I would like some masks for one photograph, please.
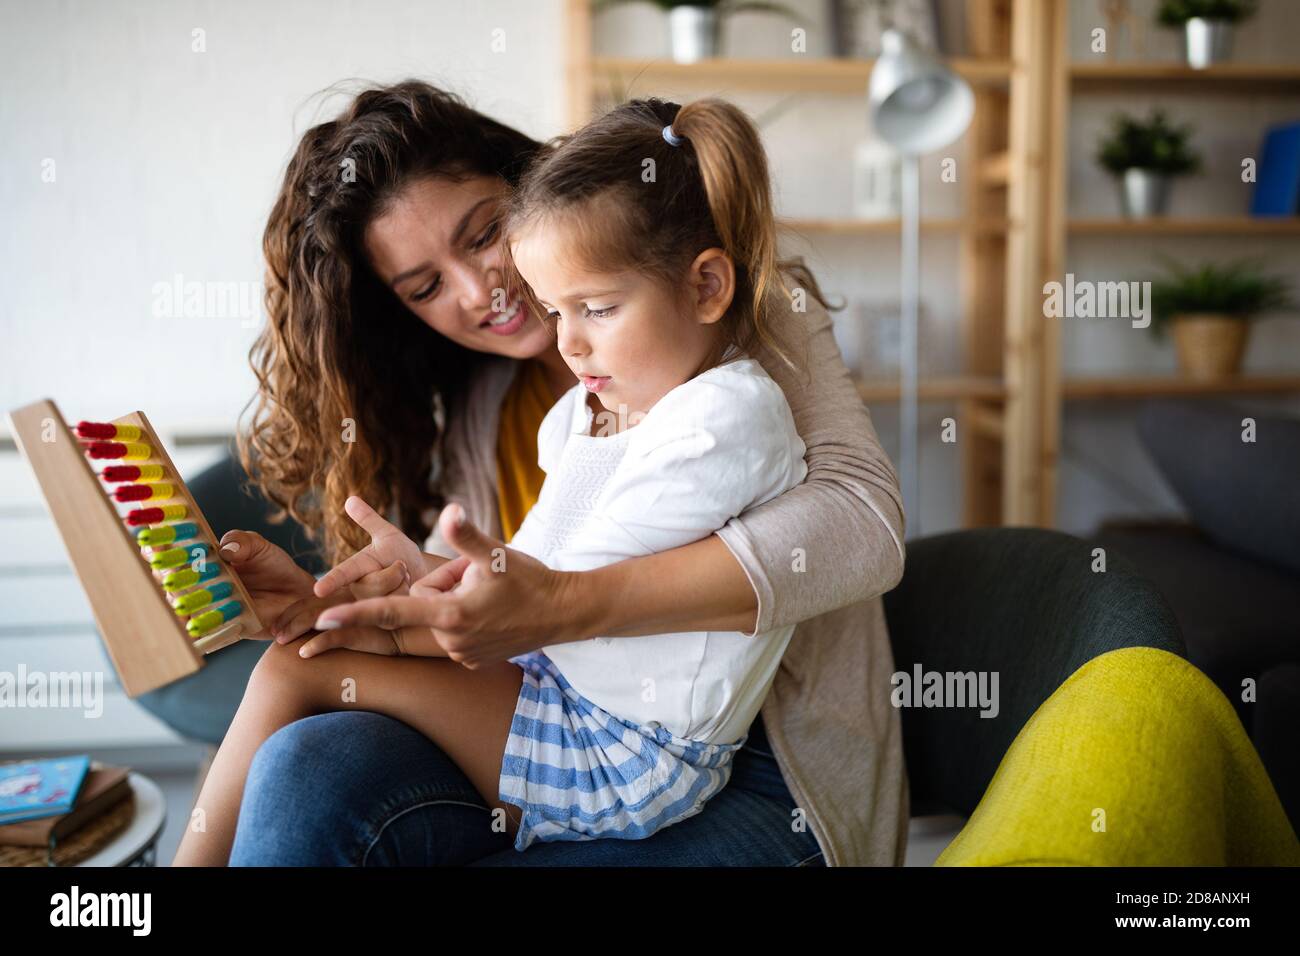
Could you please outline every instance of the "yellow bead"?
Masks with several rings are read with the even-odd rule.
[[[148,444],[131,442],[126,443],[126,451],[122,458],[124,460],[145,460],[153,457],[151,448]]]
[[[190,619],[187,623],[187,631],[193,637],[200,637],[224,623],[224,616],[217,610],[205,612]]]

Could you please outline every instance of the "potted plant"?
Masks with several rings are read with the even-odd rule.
[[[1257,9],[1257,0],[1162,0],[1156,17],[1162,26],[1184,29],[1185,54],[1188,65],[1196,69],[1202,69],[1230,58],[1233,26],[1253,15]]]
[[[1181,372],[1191,378],[1205,380],[1234,376],[1239,372],[1249,332],[1249,320],[1264,312],[1292,307],[1286,280],[1265,274],[1254,261],[1244,260],[1223,265],[1208,263],[1194,269],[1166,259],[1166,278],[1154,281],[1151,288],[1152,332],[1161,338],[1171,326]]]
[[[1200,157],[1189,146],[1191,126],[1173,127],[1162,110],[1156,109],[1146,121],[1122,114],[1114,116],[1111,134],[1101,142],[1097,155],[1098,162],[1118,178],[1120,186],[1122,211],[1125,218],[1140,218],[1163,215],[1167,207],[1171,180],[1176,176],[1192,173],[1200,168]]]
[[[720,31],[722,18],[740,12],[770,12],[797,19],[799,14],[782,4],[757,0],[650,0],[668,14],[671,53],[675,62],[688,63],[720,55]],[[596,12],[627,0],[597,0],[593,7]]]

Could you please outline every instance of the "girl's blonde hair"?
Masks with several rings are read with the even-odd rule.
[[[760,342],[795,368],[773,320],[782,306],[777,294],[794,299],[786,275],[826,308],[830,308],[812,274],[800,259],[777,259],[777,237],[767,160],[756,126],[738,107],[718,98],[703,99],[683,106],[655,98],[626,102],[576,132],[547,142],[521,180],[504,216],[506,235],[516,235],[530,224],[563,222],[572,241],[567,250],[593,271],[610,272],[629,270],[653,276],[675,291],[699,252],[720,247],[733,261],[737,281],[733,303],[721,322],[722,334],[709,364],[715,364],[730,344],[750,353]],[[509,300],[521,294],[538,315],[546,314],[508,257]],[[669,124],[681,145],[672,145],[662,133]]]

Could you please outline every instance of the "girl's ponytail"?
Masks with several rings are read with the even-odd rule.
[[[771,346],[769,297],[778,285],[788,295],[777,269],[777,238],[767,159],[757,127],[738,107],[718,98],[707,98],[680,107],[672,121],[672,133],[688,141],[696,157],[712,219],[725,251],[731,256],[738,270],[738,284],[751,300],[754,330],[759,338]]]

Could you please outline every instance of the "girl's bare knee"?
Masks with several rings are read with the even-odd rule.
[[[299,642],[281,645],[272,641],[252,671],[245,693],[245,701],[251,699],[279,703],[294,699],[306,699],[311,683],[308,662],[298,655]]]

